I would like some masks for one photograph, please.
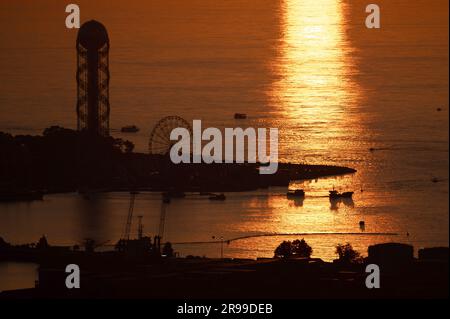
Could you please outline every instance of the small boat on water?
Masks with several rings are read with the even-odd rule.
[[[44,196],[43,192],[39,191],[22,191],[18,192],[10,191],[3,191],[5,192],[0,192],[0,202],[26,202],[43,200],[43,196]]]
[[[100,189],[91,189],[87,188],[85,189],[79,189],[78,191],[79,195],[83,197],[83,199],[87,200],[91,200],[96,198],[99,194],[108,192],[108,189],[104,188]],[[130,194],[138,194],[138,192],[132,191],[130,191]]]
[[[226,197],[223,193],[221,194],[214,194],[214,195],[209,197],[210,200],[221,201],[225,200],[226,198]]]
[[[186,197],[186,195],[185,193],[181,191],[171,190],[172,191],[165,192],[162,194],[164,198],[170,198],[168,199],[175,198],[182,198]]]
[[[286,195],[288,197],[286,198],[292,199],[299,198],[303,198],[305,197],[305,193],[303,189],[297,189],[295,190],[289,190]]]
[[[162,194],[163,198],[169,198],[167,199],[178,198],[185,198],[187,194],[181,191],[171,190],[163,193]]]
[[[243,113],[235,113],[234,115],[234,119],[247,119],[247,114]]]
[[[131,126],[125,126],[121,128],[121,132],[124,133],[135,133],[139,131],[140,130],[137,126],[133,125],[129,125]]]
[[[331,190],[333,191],[329,191],[329,198],[332,199],[348,198],[352,198],[354,192],[345,192],[341,193],[335,190]]]
[[[163,193],[162,195],[162,199],[163,203],[168,204],[171,202],[171,198],[170,197],[167,193]]]

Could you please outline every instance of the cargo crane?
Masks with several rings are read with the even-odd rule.
[[[130,203],[128,212],[127,219],[124,232],[122,238],[126,240],[129,240],[130,238],[130,233],[133,215],[135,199],[137,192],[132,192],[134,191],[130,192],[131,197],[130,198]]]
[[[160,214],[158,231],[157,235],[154,236],[154,240],[152,245],[150,238],[143,235],[143,226],[142,222],[143,216],[139,215],[138,218],[138,235],[137,239],[130,239],[130,233],[133,219],[134,207],[137,192],[130,192],[130,200],[128,212],[125,227],[121,238],[116,245],[116,249],[120,251],[132,251],[136,252],[136,249],[141,249],[142,251],[146,251],[150,250],[159,255],[160,255],[161,251],[161,240],[164,235],[166,214],[166,205],[170,203],[170,199],[165,195],[163,195]]]
[[[142,240],[143,236],[143,227],[142,220],[143,216],[141,215],[139,216],[138,217],[138,240]]]
[[[130,239],[130,233],[133,219],[134,207],[137,192],[133,191],[130,194],[130,202],[125,227],[122,238],[118,242],[115,247],[117,251],[125,253],[129,256],[141,258],[141,257],[145,257],[159,255],[159,247],[156,246],[156,244],[152,244],[151,238],[143,235],[143,227],[142,220],[143,216],[139,215],[138,218],[138,237],[134,239]]]
[[[137,192],[130,192],[130,202],[125,227],[122,237],[123,238],[119,241],[120,245],[119,246],[127,245],[127,243],[131,242],[130,237],[131,228],[133,219],[134,207]],[[163,194],[163,199],[162,201],[160,215],[158,233],[154,238],[154,246],[157,251],[160,251],[160,246],[161,240],[164,234],[165,227],[166,211],[166,204],[170,203],[170,199],[168,200],[167,196]],[[138,216],[138,241],[144,239],[143,232],[143,227],[142,220],[143,216]]]
[[[166,210],[166,205],[169,203],[163,199],[161,205],[160,219],[158,235],[160,241],[163,238],[165,226]]]

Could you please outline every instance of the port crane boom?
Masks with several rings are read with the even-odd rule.
[[[131,197],[130,198],[130,203],[127,218],[123,239],[129,240],[130,236],[131,225],[133,216],[134,206],[136,194],[135,192],[130,192]]]
[[[166,204],[163,199],[161,206],[161,210],[159,228],[158,235],[161,240],[162,236],[163,238],[165,225],[166,209]]]

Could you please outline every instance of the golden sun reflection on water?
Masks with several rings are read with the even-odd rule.
[[[305,109],[309,114],[318,116],[326,111],[337,112],[345,106],[344,104],[357,102],[357,85],[348,77],[351,72],[351,58],[349,54],[349,45],[344,32],[344,6],[339,0],[307,0],[305,1],[286,1],[284,6],[283,43],[280,49],[282,56],[280,60],[280,72],[284,75],[282,79],[275,87],[274,95],[284,102],[282,107],[288,117],[304,116]]]
[[[362,160],[361,154],[342,154],[347,150],[367,150],[366,146],[354,145],[360,143],[359,135],[368,133],[361,104],[365,102],[363,86],[357,82],[358,65],[352,56],[356,49],[348,38],[345,29],[350,23],[347,16],[348,4],[338,0],[288,0],[283,2],[281,13],[282,38],[277,49],[278,56],[271,66],[279,80],[271,85],[268,95],[276,114],[276,124],[280,131],[280,146],[291,160],[295,158],[299,162],[345,165],[352,166],[355,158]],[[396,232],[399,221],[363,214],[369,209],[361,209],[360,205],[367,205],[379,199],[369,193],[363,194],[358,192],[361,186],[358,176],[347,176],[308,182],[292,183],[291,188],[304,188],[307,192],[307,198],[303,201],[288,200],[283,192],[277,195],[251,199],[247,202],[249,213],[248,218],[235,225],[240,231],[278,234],[307,233],[336,233],[324,236],[316,235],[306,235],[316,249],[316,254],[330,260],[335,256],[332,248],[335,244],[350,241],[364,253],[369,243],[391,241],[396,237],[381,235],[367,237],[359,227],[359,222],[364,219],[367,224],[366,232],[377,233]],[[296,239],[287,237],[268,237],[247,239],[230,244],[237,250],[250,246],[256,251],[264,246],[267,251],[259,251],[263,255],[268,255],[279,240]],[[327,192],[335,186],[341,191],[355,191],[355,201],[330,202]],[[355,233],[348,236],[341,233]]]
[[[353,77],[356,72],[354,62],[351,55],[353,49],[345,33],[345,15],[346,5],[338,0],[311,0],[299,1],[294,0],[284,2],[282,12],[282,41],[278,50],[279,56],[272,67],[278,74],[280,80],[274,83],[269,92],[269,97],[280,118],[281,134],[281,143],[293,153],[299,153],[303,150],[308,150],[308,154],[315,153],[323,155],[323,151],[329,149],[333,143],[337,149],[343,149],[337,143],[348,143],[348,140],[343,140],[349,127],[357,133],[363,131],[361,120],[356,109],[361,101],[361,89]],[[319,126],[321,134],[317,135]]]
[[[351,143],[358,143],[358,139],[348,134],[350,128],[356,137],[364,132],[363,122],[359,111],[359,105],[363,100],[360,86],[354,78],[357,66],[352,58],[353,47],[345,32],[346,20],[346,4],[338,0],[289,0],[284,2],[281,12],[282,40],[278,50],[279,55],[272,67],[281,79],[272,85],[269,95],[279,118],[280,144],[285,151],[300,162],[312,163],[325,158],[330,162],[336,161],[341,165],[348,164],[339,162],[342,150],[356,148],[347,146]],[[290,201],[284,196],[270,196],[264,203],[260,198],[248,204],[255,210],[270,210],[263,220],[253,218],[242,224],[241,229],[272,233],[315,233],[328,232],[332,229],[335,233],[359,232],[358,225],[362,217],[352,202],[342,203],[331,203],[326,196],[332,187],[327,181],[320,181],[315,186],[292,183],[291,187],[306,188],[309,197],[302,201]],[[319,247],[328,247],[328,252],[320,251],[328,258],[332,258],[334,252],[329,249],[330,241],[337,240],[336,236],[314,236],[314,244]],[[369,220],[371,231],[382,231]],[[256,244],[255,249],[260,240],[247,240],[246,245]],[[273,243],[281,238],[265,239]],[[346,178],[352,188],[353,178]],[[360,239],[353,239],[357,246]],[[337,179],[335,183],[342,184]],[[310,155],[305,159],[304,154]]]

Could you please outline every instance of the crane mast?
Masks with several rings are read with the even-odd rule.
[[[158,235],[161,240],[162,236],[163,238],[165,225],[166,211],[166,205],[167,205],[163,199],[161,206],[161,210],[159,228]]]
[[[131,197],[130,198],[130,203],[127,218],[126,224],[123,237],[124,239],[129,240],[130,236],[131,225],[133,216],[134,206],[136,194],[136,192],[130,192]]]

